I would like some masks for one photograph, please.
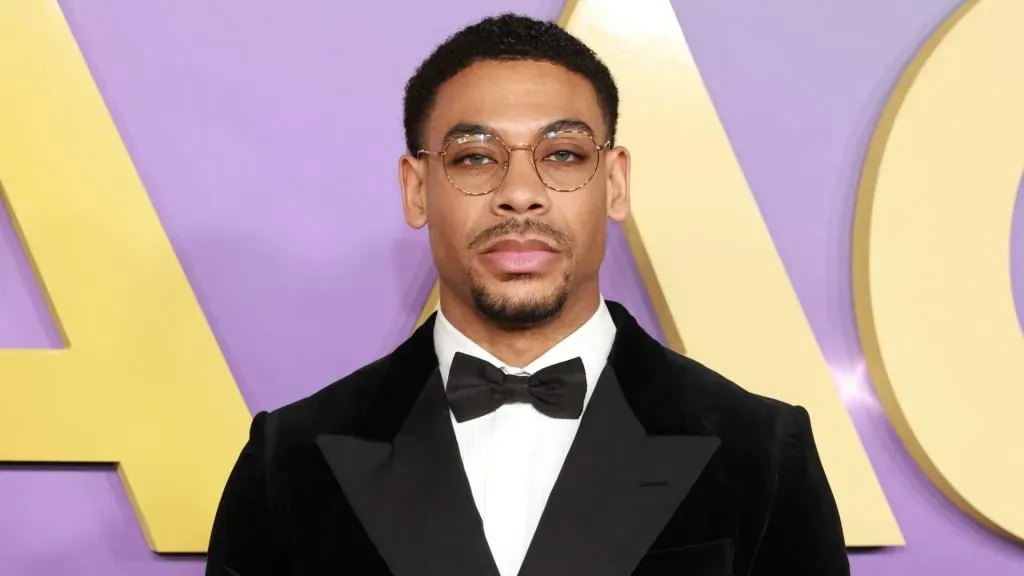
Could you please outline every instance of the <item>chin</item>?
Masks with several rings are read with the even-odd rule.
[[[569,296],[568,277],[566,274],[560,282],[554,282],[550,279],[540,278],[516,278],[503,281],[495,281],[474,283],[471,290],[475,306],[486,317],[499,324],[525,326],[538,324],[556,317],[561,311]]]

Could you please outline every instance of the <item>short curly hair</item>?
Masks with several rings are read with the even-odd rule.
[[[618,112],[618,91],[609,69],[588,46],[554,23],[509,13],[484,19],[453,34],[423,61],[406,85],[404,103],[404,126],[407,150],[414,155],[422,146],[422,135],[439,88],[447,81],[474,63],[485,61],[518,60],[548,62],[562,67],[587,79],[593,86],[608,129],[608,140],[614,141]]]

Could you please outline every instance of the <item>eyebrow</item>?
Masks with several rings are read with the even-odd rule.
[[[551,122],[537,131],[537,135],[542,135],[565,130],[584,132],[594,138],[594,131],[589,124],[577,118],[566,118]],[[446,142],[452,139],[463,136],[496,135],[496,131],[494,129],[482,124],[474,123],[460,122],[452,126],[444,135],[442,142]]]
[[[462,123],[460,122],[451,127],[444,135],[442,142],[446,142],[454,138],[469,135],[493,135],[494,131],[486,126],[480,124],[470,123]]]
[[[540,134],[547,134],[552,132],[565,131],[565,130],[583,132],[594,138],[594,130],[585,122],[576,118],[568,118],[551,122],[539,131]]]

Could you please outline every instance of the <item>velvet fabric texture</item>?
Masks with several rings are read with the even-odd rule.
[[[607,302],[618,331],[607,368],[600,377],[520,571],[521,576],[620,576],[635,575],[740,576],[848,576],[849,565],[838,511],[815,446],[806,410],[750,393],[693,360],[670,351],[647,334],[621,304]],[[227,482],[214,523],[208,554],[206,576],[335,575],[384,576],[498,576],[462,466],[433,347],[433,316],[391,354],[290,405],[254,416],[249,437]]]

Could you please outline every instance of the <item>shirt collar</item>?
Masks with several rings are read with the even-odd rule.
[[[439,307],[437,312],[433,333],[435,350],[442,379],[446,386],[452,360],[458,351],[486,361],[510,374],[531,374],[551,365],[578,357],[582,360],[586,371],[587,391],[585,403],[589,400],[597,380],[606,365],[616,335],[616,327],[602,296],[597,310],[592,317],[574,332],[525,367],[513,367],[502,362],[463,334],[448,321]]]

